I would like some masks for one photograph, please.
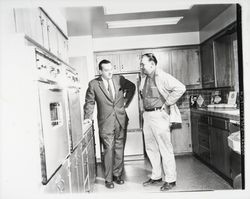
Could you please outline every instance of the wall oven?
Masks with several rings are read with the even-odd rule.
[[[57,63],[42,55],[38,53],[37,56],[38,82],[37,80],[39,98],[40,112],[40,154],[41,158],[42,178],[42,183],[46,184],[61,165],[68,155],[69,155],[70,151],[68,139],[69,136],[68,131],[68,124],[66,111],[67,103],[65,99],[66,92],[64,87],[59,84],[61,76],[63,72]]]

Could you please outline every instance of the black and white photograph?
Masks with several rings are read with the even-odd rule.
[[[248,133],[249,103],[250,45],[250,3],[244,0],[213,0],[209,1],[195,0],[156,0],[152,1],[128,0],[91,0],[0,0],[0,198],[131,198],[249,198],[249,138]]]

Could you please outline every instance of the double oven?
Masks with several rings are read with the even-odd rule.
[[[73,150],[82,137],[80,104],[79,87],[75,86],[74,82],[77,82],[77,76],[74,70],[39,52],[36,52],[37,83],[40,111],[40,151],[42,175],[42,183],[47,184]]]

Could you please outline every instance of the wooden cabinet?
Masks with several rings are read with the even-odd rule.
[[[55,55],[57,55],[58,51],[58,31],[55,25],[47,18],[47,23],[48,39],[49,47],[49,51]]]
[[[119,55],[119,60],[120,72],[138,72],[140,70],[140,66],[141,52],[139,51],[131,51],[127,52],[124,52]]]
[[[26,33],[31,38],[36,41],[40,44],[42,45],[43,43],[43,37],[41,19],[41,14],[39,10],[37,9],[19,8],[20,9],[15,9],[15,15],[16,31],[19,32]]]
[[[140,60],[141,52],[139,51],[122,51],[118,53],[113,52],[105,53],[97,53],[96,56],[96,74],[99,74],[99,64],[103,59],[107,59],[108,60],[112,63],[114,71],[114,73],[125,73],[138,72],[140,69]]]
[[[67,39],[52,20],[48,16],[43,9],[37,8],[17,8],[14,12],[15,20],[16,32],[20,33],[24,33],[33,43],[37,43],[47,50],[51,52],[55,56],[66,62],[68,61],[68,43]]]
[[[68,192],[75,193],[88,192],[93,190],[93,186],[95,181],[96,175],[96,167],[95,150],[95,146],[93,134],[93,128],[88,129],[80,143],[78,145],[66,160],[64,164],[60,168],[50,180],[48,184],[44,186],[45,192],[54,193],[64,193]]]
[[[97,54],[96,57],[96,73],[98,76],[99,72],[99,64],[102,60],[106,59],[106,60],[110,61],[113,66],[114,73],[119,73],[120,71],[119,60],[119,56],[116,54],[109,53],[105,54]]]
[[[201,83],[200,72],[199,49],[197,48],[191,48],[189,49],[179,49],[171,51],[171,61],[172,75],[186,85],[190,86],[195,85],[200,85]]]
[[[232,179],[235,174],[232,173],[232,151],[228,145],[228,136],[230,135],[232,128],[230,131],[229,119],[214,116],[210,116],[200,113],[193,113],[191,110],[192,128],[192,135],[193,147],[195,154],[199,156],[201,159],[214,168],[222,174],[228,179]],[[198,140],[196,139],[198,135]]]
[[[202,79],[202,84],[204,88],[225,87],[235,87],[235,90],[238,90],[238,63],[237,46],[236,25],[232,24],[224,30],[219,33],[212,38],[202,44],[201,45],[201,57]]]
[[[202,85],[204,88],[215,87],[215,83],[214,68],[214,61],[213,46],[213,42],[214,41],[210,40],[201,45],[201,67],[202,81]]]
[[[60,168],[57,172],[48,183],[45,187],[45,191],[48,193],[69,193],[70,191],[70,181],[69,174],[70,176],[69,167],[69,160],[67,159],[63,165]]]
[[[211,156],[211,164],[218,170],[229,178],[231,177],[230,170],[230,148],[228,147],[227,138],[229,136],[229,132],[225,130],[217,128],[211,127],[211,152],[210,150]]]
[[[216,79],[217,87],[235,86],[235,81],[238,81],[234,79],[235,74],[235,60],[234,62],[235,56],[237,60],[237,46],[233,46],[233,39],[234,35],[230,34],[225,34],[221,36],[220,36],[214,40],[214,59],[216,71]]]
[[[170,74],[171,74],[171,51],[167,49],[155,49],[153,50],[152,51],[152,52],[155,56],[158,62],[157,65],[157,67],[162,69],[164,71]]]
[[[180,111],[182,118],[182,124],[171,130],[171,140],[175,154],[183,154],[192,152],[191,141],[191,136],[190,117],[190,110],[188,109],[180,109]]]
[[[154,54],[158,62],[157,67],[170,74],[171,74],[187,86],[191,88],[200,88],[201,86],[200,68],[199,49],[197,46],[190,46],[192,47],[168,48],[164,48],[144,50],[118,51],[120,52],[104,52],[96,53],[96,74],[100,74],[99,73],[98,65],[101,60],[105,59],[110,60],[114,67],[114,73],[125,73],[140,72],[140,67],[141,55],[145,53],[149,53],[149,52]]]
[[[198,137],[198,123],[200,116],[199,114],[192,113],[191,116],[191,130],[192,134],[191,132],[192,145],[193,153],[198,154],[199,154],[199,150]]]

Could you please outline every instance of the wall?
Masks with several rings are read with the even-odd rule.
[[[215,18],[208,24],[203,28],[200,31],[200,43],[201,43],[221,30],[232,23],[236,21],[236,5],[232,5],[219,15]]]
[[[93,49],[95,52],[98,51],[119,50],[124,49],[131,49],[148,48],[152,48],[170,46],[188,45],[199,44],[199,32],[186,32],[188,33],[161,34],[157,35],[133,36],[122,37],[100,38],[94,38],[93,41]]]

